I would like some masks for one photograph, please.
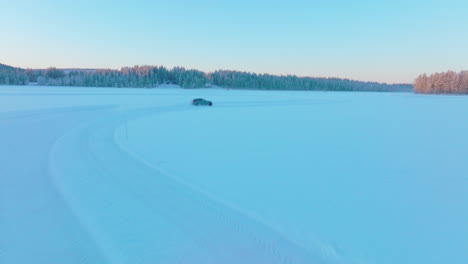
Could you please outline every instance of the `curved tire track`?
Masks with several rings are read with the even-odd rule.
[[[1,113],[0,118],[0,165],[0,263],[8,264],[37,263],[101,263],[106,261],[73,212],[49,177],[48,164],[48,154],[55,141],[62,135],[76,126],[88,122],[89,118],[98,116],[101,112],[111,107],[104,106],[100,107],[75,107],[46,109],[9,113]]]
[[[116,143],[113,135],[115,130],[125,119],[171,111],[183,111],[190,109],[177,106],[162,108],[154,108],[114,111],[91,123],[70,132],[57,141],[51,153],[50,163],[53,179],[85,227],[99,246],[101,251],[111,263],[248,263],[265,264],[282,263],[286,264],[299,263],[337,263],[309,252],[281,236],[277,232],[195,189],[136,159],[121,149]]]

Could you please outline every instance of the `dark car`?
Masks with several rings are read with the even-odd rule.
[[[198,106],[201,105],[206,105],[211,106],[214,104],[210,101],[206,100],[202,98],[195,98],[197,99],[192,100],[192,105]]]

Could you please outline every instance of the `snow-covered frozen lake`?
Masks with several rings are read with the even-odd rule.
[[[295,263],[468,264],[468,96],[433,96],[404,93],[245,91],[214,89],[186,90],[174,88],[154,89],[134,89],[0,86],[0,263],[113,263],[222,263],[291,264]],[[214,101],[214,107],[195,107],[190,105],[191,99],[201,97]]]

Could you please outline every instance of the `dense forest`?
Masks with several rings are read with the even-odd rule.
[[[198,88],[215,86],[228,88],[274,90],[309,90],[332,91],[411,91],[412,87],[410,84],[391,84],[355,81],[347,79],[300,77],[292,75],[282,76],[267,74],[259,74],[246,72],[223,70],[207,73],[197,70],[175,67],[171,69],[161,66],[144,66],[124,67],[119,70],[93,70],[61,69],[51,68],[43,70],[26,70],[5,66],[0,69],[0,84],[20,84],[37,83],[38,85],[59,86],[109,87],[141,87],[152,88],[164,84],[176,84],[183,88]]]
[[[176,67],[170,70],[161,66],[157,67],[147,66],[137,66],[133,67],[124,67],[119,70],[67,70],[65,71],[54,68],[50,68],[46,70],[41,70],[31,71],[29,82],[37,82],[38,85],[59,86],[73,86],[96,87],[128,87],[143,88],[141,87],[151,88],[156,87],[162,84],[177,84],[184,88],[196,88],[205,87],[207,80],[206,76],[203,72],[195,70],[187,70],[180,67]]]
[[[0,64],[0,84],[7,85],[24,85],[28,83],[28,77],[25,73],[25,70],[18,68],[11,67],[3,64]]]
[[[389,84],[373,82],[366,82],[335,78],[324,78],[298,77],[293,75],[281,76],[266,74],[258,74],[245,72],[231,71],[216,71],[209,74],[209,81],[214,85],[222,87],[233,87],[241,89],[283,90],[307,90],[330,91],[411,91],[412,86],[408,84]]]
[[[415,81],[414,86],[414,91],[418,93],[443,93],[464,94],[468,94],[468,71],[462,71],[458,73],[453,71],[449,71],[444,73],[437,73],[429,75],[424,74],[419,76]]]

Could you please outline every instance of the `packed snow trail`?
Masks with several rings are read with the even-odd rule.
[[[279,235],[274,231],[231,209],[203,194],[134,159],[116,145],[113,135],[115,128],[126,119],[146,113],[155,114],[166,111],[183,111],[188,108],[181,106],[163,108],[116,111],[97,120],[88,126],[78,128],[66,134],[56,142],[52,151],[50,163],[53,178],[64,196],[91,236],[101,248],[102,252],[111,263],[266,263],[333,263],[319,256],[315,256]]]
[[[110,107],[79,107],[30,111],[22,113],[4,114],[1,119],[2,127],[8,128],[1,137],[2,146],[10,148],[11,152],[2,152],[1,216],[0,223],[1,238],[0,257],[2,263],[217,263],[330,263],[283,238],[274,231],[206,196],[135,160],[115,144],[114,129],[123,122],[139,115],[164,111],[184,111],[187,107],[176,107],[129,110]]]
[[[64,133],[78,124],[83,124],[100,113],[105,107],[77,107],[73,108],[59,108],[4,114],[0,114],[0,125],[1,129],[0,144],[2,148],[0,155],[1,166],[0,171],[1,178],[0,189],[0,264],[21,263],[105,263],[104,259],[93,240],[81,224],[78,217],[70,210],[69,205],[51,180],[48,164],[48,153],[57,139]]]

